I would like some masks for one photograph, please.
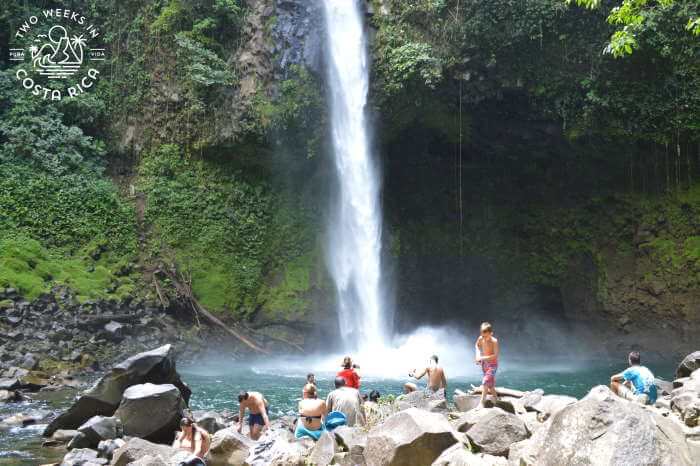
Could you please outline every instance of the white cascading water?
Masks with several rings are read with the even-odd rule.
[[[337,286],[340,330],[347,349],[383,347],[386,330],[383,315],[383,299],[381,267],[381,242],[382,222],[379,196],[380,186],[378,171],[371,154],[365,109],[367,101],[369,73],[362,7],[359,0],[324,0],[326,22],[328,35],[328,75],[331,93],[331,122],[334,156],[338,185],[337,198],[330,217],[328,254],[330,272]]]

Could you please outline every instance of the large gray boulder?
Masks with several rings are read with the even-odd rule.
[[[94,416],[77,429],[80,435],[76,435],[68,446],[68,448],[74,448],[79,445],[83,447],[92,448],[96,448],[102,440],[108,440],[117,438],[122,436],[123,432],[122,426],[120,420],[115,417]],[[75,440],[80,439],[80,444]]]
[[[44,436],[51,436],[57,429],[76,429],[93,416],[112,416],[118,408],[125,390],[130,386],[147,383],[158,384],[172,384],[178,388],[184,401],[188,404],[191,391],[182,381],[176,370],[174,351],[171,345],[165,345],[156,349],[135,355],[115,366],[93,386],[82,394],[69,409],[61,414],[48,425],[44,432]]]
[[[291,432],[285,429],[274,429],[265,432],[256,444],[246,461],[246,466],[305,466],[307,463],[307,459],[315,443],[312,439],[307,439],[296,440]]]
[[[179,424],[186,406],[178,388],[171,384],[158,385],[147,383],[146,384],[134,385],[125,390],[122,401],[114,415],[121,420],[125,435],[142,438],[159,443],[171,443],[174,439],[174,434],[179,428]]]
[[[577,399],[573,397],[562,395],[544,395],[535,403],[531,404],[528,408],[540,414],[540,419],[545,420],[565,408],[565,407],[577,402]]]
[[[246,459],[253,450],[255,443],[247,436],[240,433],[234,428],[228,428],[218,431],[212,436],[210,449],[205,459],[208,466],[242,466],[246,464]]]
[[[308,458],[308,463],[319,466],[325,466],[331,464],[334,458],[335,454],[339,452],[340,450],[336,442],[335,436],[329,432],[324,432],[313,447]]]
[[[144,457],[159,458],[167,465],[176,465],[181,461],[188,456],[187,452],[181,451],[166,445],[155,444],[139,438],[131,438],[125,444],[114,451],[112,459],[111,466],[126,466],[131,464]]]
[[[584,399],[566,407],[553,416],[535,464],[545,466],[558,466],[563,464],[625,466],[632,463],[642,465],[674,465],[683,466],[692,464],[681,426],[649,409],[636,403],[624,400],[616,396],[606,386],[599,386],[592,389]]]
[[[431,464],[444,450],[459,442],[459,436],[444,416],[436,413],[431,413],[415,408],[409,408],[390,417],[383,423],[375,427],[369,432],[365,454],[367,466],[423,466]]]
[[[695,351],[685,357],[679,365],[676,370],[676,379],[685,377],[689,377],[693,371],[700,368],[700,351]]]
[[[108,460],[98,457],[98,452],[91,449],[83,448],[85,449],[75,449],[66,454],[59,466],[96,466],[108,464]]]
[[[507,466],[508,462],[505,458],[493,456],[485,454],[476,454],[471,452],[462,444],[456,444],[443,452],[432,464],[432,466]]]
[[[481,408],[464,413],[455,424],[459,432],[465,432],[471,442],[478,447],[481,452],[491,455],[500,456],[507,456],[511,444],[527,439],[530,435],[524,422],[517,416],[498,408]]]
[[[217,432],[221,430],[226,428],[226,424],[222,416],[215,412],[211,411],[197,411],[193,413],[194,420],[197,425],[205,430],[212,435]]]

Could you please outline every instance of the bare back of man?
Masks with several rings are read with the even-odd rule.
[[[447,382],[445,373],[442,367],[439,366],[437,356],[431,356],[430,365],[417,374],[413,371],[408,374],[416,379],[420,379],[427,374],[428,378],[428,390],[435,392],[444,388],[445,394],[447,391]]]

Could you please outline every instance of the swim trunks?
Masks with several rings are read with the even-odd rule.
[[[439,400],[446,399],[445,389],[441,388],[437,390],[433,390],[432,388],[428,387],[427,386],[425,390],[425,394],[428,398],[432,399],[436,399]]]
[[[482,380],[482,384],[486,387],[495,387],[495,376],[497,371],[498,365],[498,361],[482,361],[481,364],[484,375]]]
[[[256,424],[263,426],[265,425],[263,417],[261,413],[256,414],[250,413],[248,417],[248,423],[251,427]],[[266,411],[267,412],[269,417],[270,408],[269,406],[266,406]]]

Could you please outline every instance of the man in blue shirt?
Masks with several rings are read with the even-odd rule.
[[[657,397],[657,389],[654,376],[648,368],[640,365],[640,355],[638,351],[634,351],[629,354],[628,359],[630,367],[621,373],[613,375],[610,380],[610,387],[612,391],[622,398],[642,404],[655,404]]]

